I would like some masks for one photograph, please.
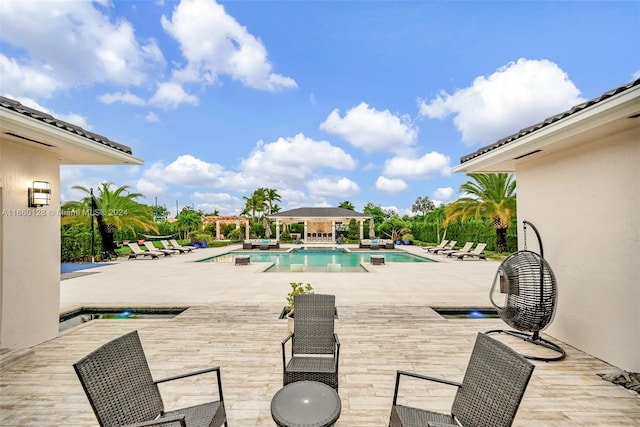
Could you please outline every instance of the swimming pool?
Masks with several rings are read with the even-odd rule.
[[[330,265],[339,264],[338,270],[344,272],[366,272],[361,264],[369,264],[372,255],[385,256],[385,262],[435,262],[435,261],[402,251],[357,251],[349,252],[341,248],[319,248],[305,247],[296,248],[289,252],[261,251],[235,251],[202,260],[199,262],[220,262],[227,263],[234,262],[235,256],[250,256],[250,262],[273,263],[265,272],[292,272],[292,265],[303,266],[303,271],[331,271]],[[337,271],[334,266],[333,271]]]

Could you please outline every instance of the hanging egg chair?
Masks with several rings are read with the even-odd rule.
[[[549,325],[553,319],[557,300],[557,285],[555,276],[548,263],[543,257],[542,243],[538,231],[532,223],[523,220],[524,238],[524,249],[511,254],[502,262],[497,271],[490,292],[490,298],[491,302],[504,322],[515,330],[490,330],[485,333],[504,333],[547,348],[560,354],[555,357],[547,357],[522,355],[531,360],[553,361],[562,360],[565,356],[565,351],[557,345],[540,337],[539,333]],[[526,235],[527,225],[531,226],[537,237],[540,250],[540,254],[527,250]],[[502,304],[497,303],[494,298],[504,294],[504,300]]]

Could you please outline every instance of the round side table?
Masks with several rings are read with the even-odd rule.
[[[340,416],[341,408],[340,397],[334,389],[323,383],[311,381],[298,381],[287,385],[278,391],[274,396],[271,402],[271,413],[273,419],[279,427],[326,427],[333,426]]]

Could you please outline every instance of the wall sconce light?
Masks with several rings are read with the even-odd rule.
[[[46,206],[50,205],[51,190],[48,182],[42,181],[33,181],[32,187],[28,187],[28,207],[37,207]]]

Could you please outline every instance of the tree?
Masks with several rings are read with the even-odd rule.
[[[340,208],[346,209],[354,211],[355,210],[355,206],[349,201],[343,201],[337,206]]]
[[[411,210],[415,213],[419,213],[423,215],[435,209],[435,204],[430,200],[428,196],[423,197],[418,197],[412,206]]]
[[[152,206],[153,217],[156,222],[162,222],[166,221],[170,213],[168,209],[166,207],[158,205],[153,205],[155,206]]]
[[[496,244],[498,252],[505,252],[507,248],[506,240],[507,230],[511,223],[512,219],[516,214],[516,181],[512,174],[499,173],[495,174],[467,174],[472,180],[460,185],[460,192],[467,195],[445,207],[445,226],[457,219],[464,221],[470,218],[479,219],[484,217],[491,220],[496,231]]]
[[[129,231],[135,235],[138,231],[158,231],[153,215],[153,209],[149,206],[138,203],[135,199],[145,196],[139,193],[128,193],[129,186],[121,186],[112,191],[111,187],[113,183],[105,182],[100,184],[95,195],[97,208],[105,224],[120,231]],[[80,226],[85,225],[90,225],[91,197],[91,190],[81,186],[71,187],[84,192],[88,195],[79,201],[72,201],[65,203],[62,207],[63,215],[61,219],[62,225]]]
[[[257,213],[265,211],[268,207],[268,206],[264,198],[264,193],[263,189],[256,189],[251,196],[247,197],[243,197],[245,200],[245,211],[251,213],[251,218],[254,222],[257,217]]]
[[[190,207],[186,205],[176,217],[176,224],[178,228],[183,232],[183,238],[186,238],[190,231],[200,230],[203,224],[202,217],[202,213],[199,211],[195,211]]]
[[[278,205],[274,205],[274,202],[281,201],[281,197],[275,189],[266,188],[262,188],[264,200],[265,200],[268,206],[268,214],[272,214],[278,212],[273,209]]]

